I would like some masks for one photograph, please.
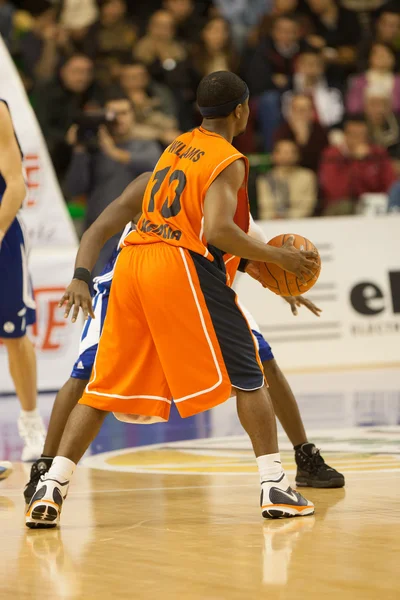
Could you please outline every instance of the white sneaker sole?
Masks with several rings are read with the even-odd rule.
[[[269,505],[265,505],[261,507],[262,515],[264,518],[269,519],[287,518],[296,517],[308,516],[314,514],[315,510],[314,505],[308,506],[304,506],[298,507],[290,505],[280,504],[271,504]]]
[[[57,504],[48,500],[37,500],[28,509],[26,516],[26,526],[29,528],[53,528],[59,526],[60,514],[60,510]]]

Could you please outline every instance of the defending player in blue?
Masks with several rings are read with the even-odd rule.
[[[35,304],[32,293],[32,288],[27,266],[28,251],[23,226],[18,215],[26,194],[26,189],[22,165],[22,154],[14,130],[7,104],[0,99],[0,339],[7,349],[10,372],[22,408],[18,423],[19,432],[24,442],[22,461],[36,460],[40,455],[43,447],[45,430],[36,405],[36,358],[32,343],[26,335],[27,327],[35,322]]]

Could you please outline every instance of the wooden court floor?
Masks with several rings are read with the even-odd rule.
[[[130,599],[200,600],[285,599],[396,600],[400,599],[400,471],[348,473],[346,488],[341,490],[308,490],[307,494],[317,505],[316,516],[278,521],[264,521],[259,514],[257,477],[253,475],[178,475],[125,473],[79,468],[65,506],[61,530],[33,531],[24,528],[21,488],[26,479],[25,467],[16,464],[16,470],[8,480],[0,483],[0,596],[1,600],[22,599],[72,599],[93,600]]]

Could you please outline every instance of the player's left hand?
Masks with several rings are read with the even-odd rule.
[[[322,312],[322,309],[318,308],[313,302],[306,298],[300,295],[295,297],[290,296],[282,298],[291,306],[292,314],[297,317],[298,312],[297,308],[303,306],[304,306],[314,314],[315,316],[320,317],[320,313]]]
[[[95,318],[92,303],[92,299],[89,287],[86,282],[78,279],[73,279],[59,302],[59,307],[65,306],[64,319],[68,318],[72,307],[73,307],[72,322],[76,321],[79,313],[79,309],[81,308],[86,321],[90,317]]]

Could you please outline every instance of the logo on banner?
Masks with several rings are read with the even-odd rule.
[[[350,301],[353,309],[361,315],[368,317],[374,317],[383,313],[389,311],[395,316],[400,314],[400,271],[391,271],[388,273],[389,283],[389,289],[388,293],[376,283],[371,281],[367,281],[356,284],[352,289],[350,295]],[[353,325],[351,329],[353,335],[366,335],[394,333],[400,332],[400,320],[392,320],[390,321],[369,322],[365,324],[361,324]]]
[[[63,309],[58,306],[60,298],[65,289],[64,287],[44,287],[44,288],[35,288],[34,293],[37,309],[37,317],[36,322],[32,327],[31,332],[36,348],[42,351],[57,351],[62,349],[66,342],[67,338],[67,327],[68,322],[63,318]]]
[[[40,199],[41,186],[40,177],[41,174],[40,161],[38,153],[30,153],[25,155],[23,164],[25,173],[25,177],[28,190],[28,195],[24,205],[27,209],[35,206],[39,203]]]

